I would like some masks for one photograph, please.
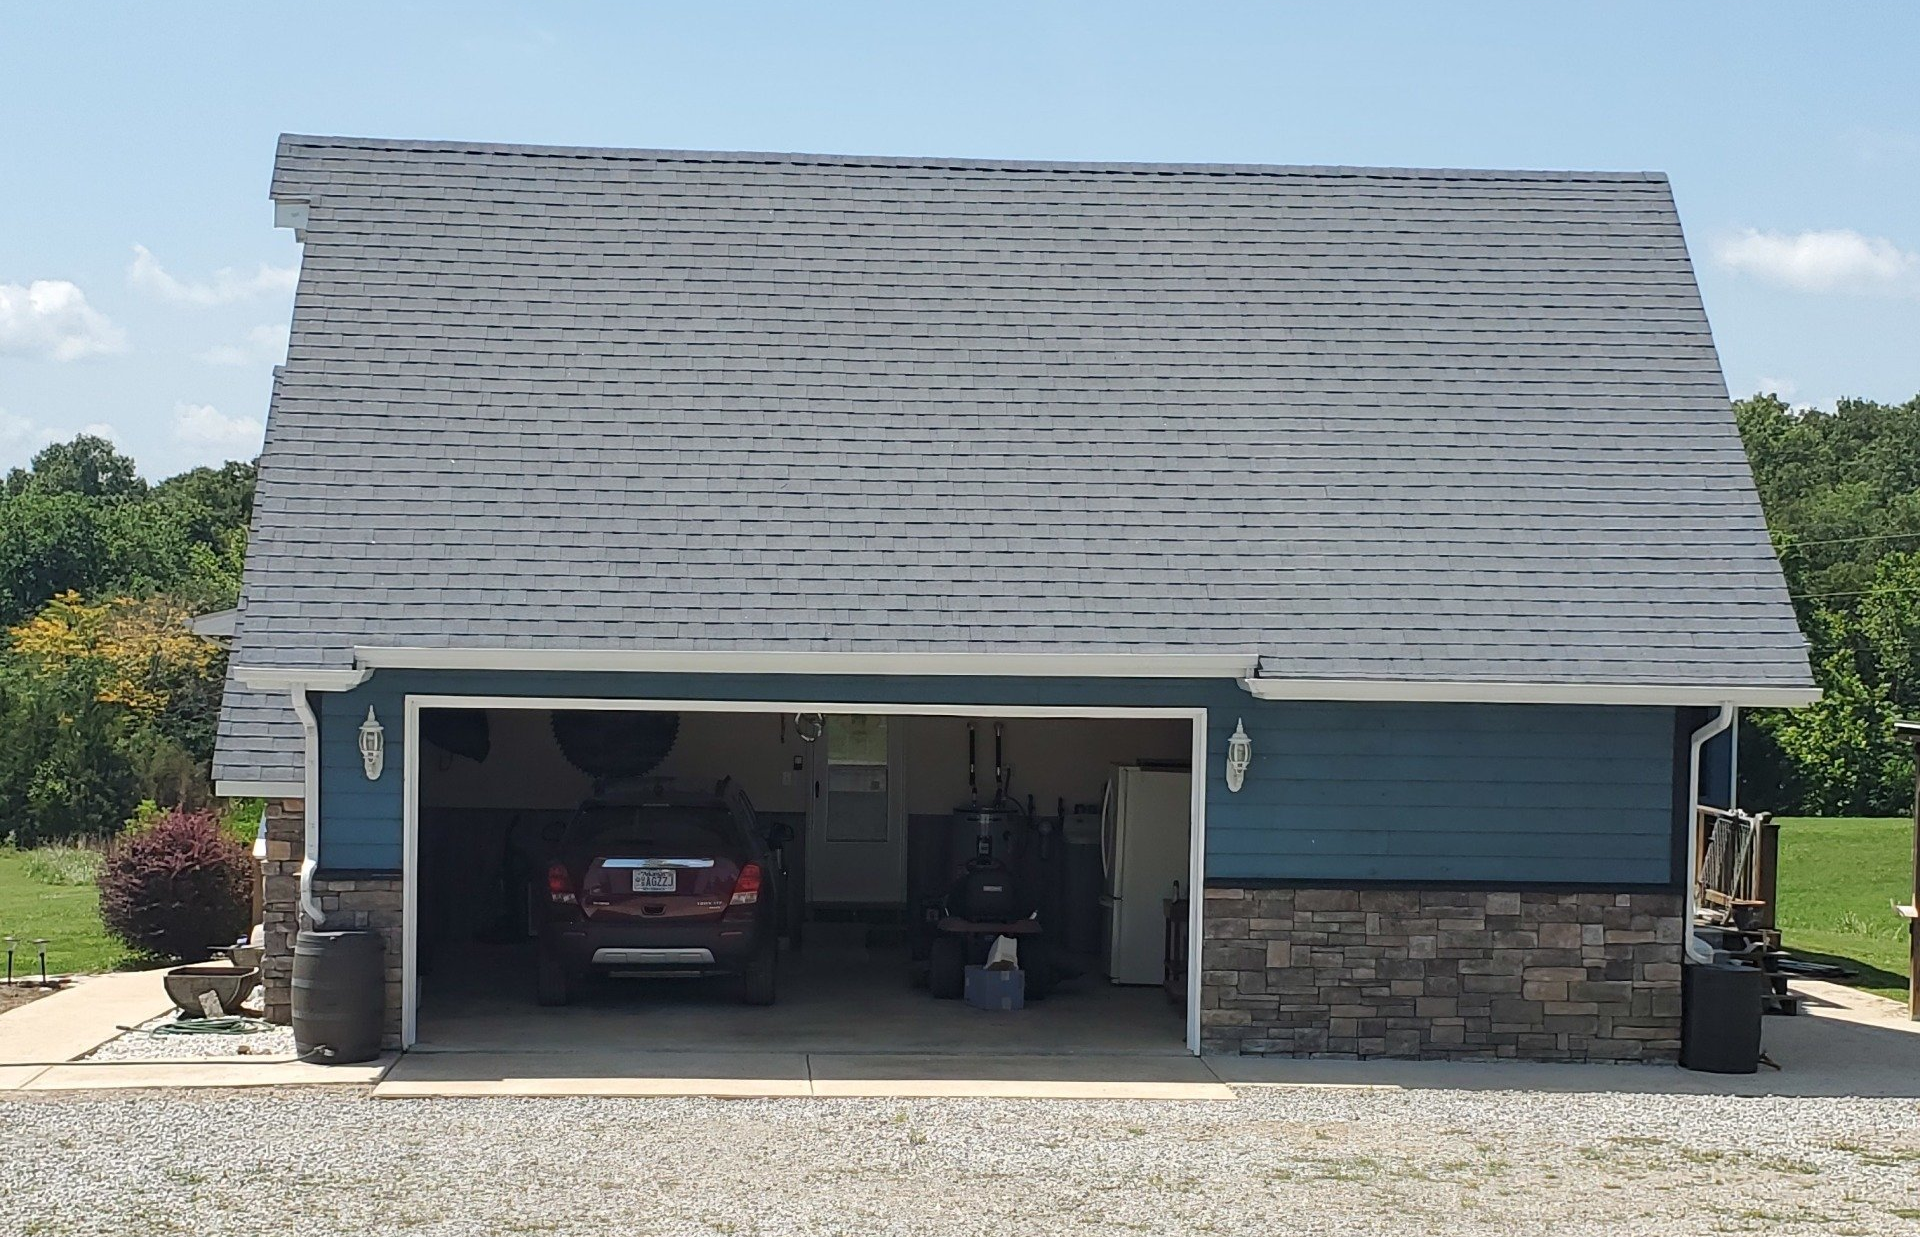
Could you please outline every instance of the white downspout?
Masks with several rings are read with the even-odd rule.
[[[325,916],[314,897],[313,886],[319,847],[319,774],[318,725],[303,686],[296,685],[291,688],[292,706],[302,725],[304,733],[304,832],[303,857],[299,873],[299,906],[314,928],[323,927]]]
[[[1700,778],[1703,748],[1707,742],[1730,728],[1734,721],[1736,710],[1733,704],[1721,704],[1715,717],[1693,732],[1690,747],[1687,837],[1687,866],[1683,918],[1683,928],[1687,960],[1702,964],[1711,964],[1713,951],[1694,932],[1696,911],[1699,860]]]

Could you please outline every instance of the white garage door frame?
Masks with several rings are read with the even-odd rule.
[[[1186,1043],[1191,1054],[1200,1055],[1200,955],[1203,939],[1208,717],[1206,708],[888,703],[809,700],[709,700],[410,694],[404,698],[403,790],[403,888],[402,1047],[411,1048],[417,1039],[418,1004],[419,806],[419,718],[424,708],[710,712],[715,713],[823,713],[1012,718],[1185,720],[1190,723],[1192,770],[1189,833]]]

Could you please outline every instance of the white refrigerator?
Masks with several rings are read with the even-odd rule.
[[[1103,802],[1102,837],[1104,931],[1107,974],[1115,984],[1161,984],[1164,979],[1166,901],[1185,889],[1189,878],[1191,784],[1189,772],[1124,766],[1116,768]]]

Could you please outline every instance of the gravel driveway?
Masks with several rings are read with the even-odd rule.
[[[1920,1101],[1253,1088],[1231,1103],[971,1101],[377,1100],[350,1092],[0,1097],[0,1234],[223,1232],[261,1234],[993,1234],[1072,1233],[1689,1234],[1715,1232],[1920,1234]]]

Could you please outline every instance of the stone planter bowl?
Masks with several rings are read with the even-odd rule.
[[[164,977],[165,990],[178,1009],[194,1017],[205,1016],[200,1001],[201,993],[214,992],[223,1011],[230,1013],[237,1011],[241,1003],[260,981],[260,971],[256,968],[245,969],[220,964],[202,964],[178,967],[168,971]]]

